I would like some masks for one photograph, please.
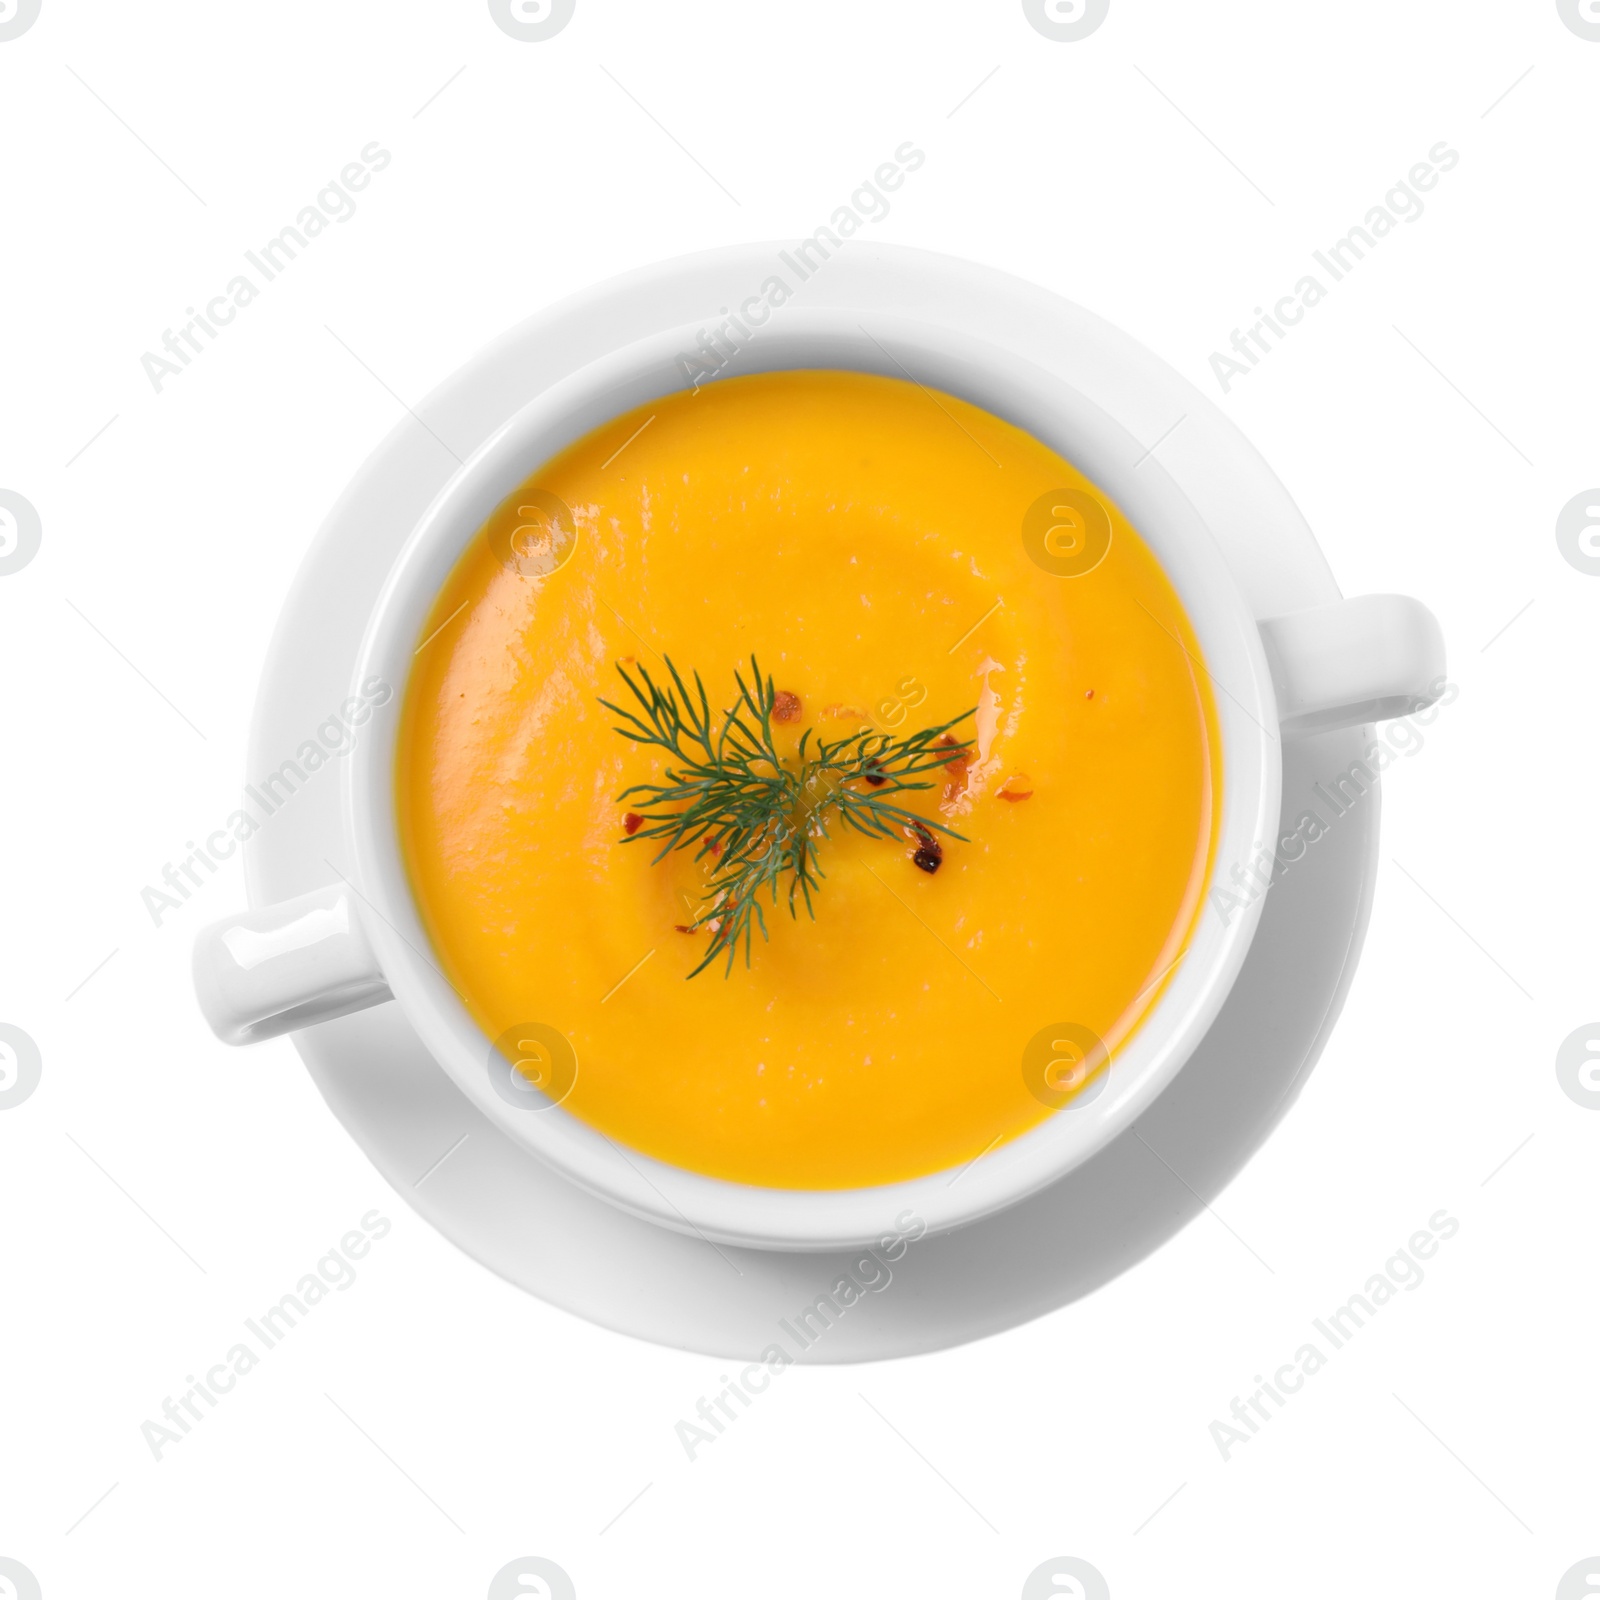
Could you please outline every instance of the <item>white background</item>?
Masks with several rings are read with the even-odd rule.
[[[1051,43],[1014,4],[584,0],[559,38],[519,44],[478,4],[117,5],[45,0],[39,22],[1,48],[0,486],[28,497],[43,519],[39,557],[0,583],[0,696],[6,733],[0,1016],[39,1043],[41,1087],[0,1119],[0,1553],[31,1569],[46,1596],[483,1596],[496,1569],[523,1553],[558,1560],[583,1596],[1012,1595],[1052,1555],[1091,1560],[1116,1596],[1552,1595],[1570,1566],[1599,1552],[1593,1185],[1600,1119],[1557,1085],[1556,1047],[1600,1012],[1590,905],[1597,890],[1593,654],[1600,581],[1562,560],[1553,533],[1559,508],[1600,479],[1595,186],[1600,49],[1563,25],[1555,4],[1119,0],[1091,39]],[[672,1430],[727,1367],[594,1329],[491,1278],[409,1212],[329,1114],[286,1041],[231,1053],[206,1033],[188,985],[193,932],[243,901],[237,864],[155,928],[139,891],[236,804],[249,711],[268,636],[304,550],[339,489],[400,414],[508,324],[607,275],[703,246],[809,232],[906,138],[929,154],[871,236],[946,250],[1030,277],[1127,328],[1225,406],[1305,508],[1345,591],[1414,592],[1441,617],[1460,695],[1384,782],[1383,857],[1367,951],[1333,1042],[1285,1124],[1206,1216],[1090,1300],[973,1347],[896,1364],[792,1373],[691,1466]],[[360,1273],[158,1464],[139,1427],[374,1206],[394,1221]],[[1426,204],[1225,398],[1207,359],[1442,139],[1462,156]],[[158,396],[139,361],[372,139],[394,154],[350,219],[329,231]],[[1461,1227],[1406,1292],[1227,1463],[1207,1429],[1442,1207]]]

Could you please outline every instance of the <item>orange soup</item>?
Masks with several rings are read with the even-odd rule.
[[[1113,1052],[1141,1023],[1192,935],[1215,845],[1221,782],[1219,729],[1194,634],[1170,581],[1121,511],[1064,459],[1019,429],[957,398],[892,378],[799,370],[727,379],[620,416],[543,466],[502,506],[456,566],[423,630],[404,701],[397,773],[400,837],[415,897],[441,967],[491,1040],[520,1030],[567,1042],[578,1066],[563,1108],[632,1150],[705,1174],[762,1186],[827,1189],[900,1181],[970,1162],[1049,1117],[1079,1083],[1058,1073],[1070,1039],[1102,1039]],[[822,806],[793,823],[817,872],[810,915],[785,876],[749,946],[720,959],[716,852],[651,836],[670,755],[623,733],[602,700],[639,712],[618,667],[638,683],[701,676],[719,728],[755,655],[776,696],[769,727],[779,768],[798,773],[803,752],[870,731],[889,756],[920,732],[961,717],[912,791],[864,767],[843,783],[858,808],[890,802],[923,820],[864,835]]]

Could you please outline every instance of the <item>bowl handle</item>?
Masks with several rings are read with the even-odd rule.
[[[393,997],[360,920],[352,889],[341,882],[274,905],[254,909],[205,927],[197,936],[192,965],[201,1012],[219,1038],[233,1045],[251,1043],[376,1005]]]
[[[1306,733],[1391,719],[1425,708],[1439,698],[1446,684],[1445,649],[1441,628],[1431,612],[1416,600],[1400,595],[1365,595],[1310,610],[1264,620],[1259,625],[1276,692],[1284,733]]]

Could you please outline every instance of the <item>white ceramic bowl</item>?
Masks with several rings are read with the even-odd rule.
[[[736,1184],[673,1167],[621,1146],[555,1103],[502,1093],[491,1073],[507,1069],[435,963],[401,862],[394,799],[395,743],[404,688],[431,604],[462,552],[498,505],[547,459],[610,419],[689,385],[681,353],[695,349],[702,327],[671,328],[620,348],[533,398],[457,472],[409,537],[372,611],[347,705],[364,725],[345,769],[344,828],[351,871],[308,896],[223,921],[199,935],[194,966],[202,1009],[221,1038],[244,1044],[394,998],[445,1072],[489,1118],[573,1181],[629,1211],[718,1242],[785,1249],[844,1249],[906,1231],[907,1216],[938,1232],[1012,1205],[1070,1170],[1125,1129],[1179,1070],[1220,1009],[1258,925],[1260,897],[1227,918],[1206,912],[1151,1015],[1114,1055],[1103,1085],[971,1166],[896,1184],[848,1190],[787,1190]],[[870,333],[847,308],[782,307],[725,368],[728,375],[797,368],[849,369],[905,378],[958,395],[1020,426],[1072,462],[1120,507],[1158,557],[1185,605],[1213,683],[1224,749],[1218,872],[1253,862],[1274,843],[1281,795],[1281,739],[1298,731],[1364,722],[1430,704],[1442,682],[1445,658],[1437,624],[1421,605],[1399,596],[1371,596],[1257,625],[1203,522],[1154,454],[1070,385],[1011,350],[978,342],[940,320],[924,292],[915,320],[874,317]]]

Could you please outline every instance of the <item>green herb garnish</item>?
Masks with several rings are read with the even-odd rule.
[[[780,697],[751,656],[753,688],[736,672],[737,697],[733,707],[714,717],[698,671],[692,693],[669,658],[665,662],[672,684],[660,687],[641,665],[636,677],[617,665],[638,709],[599,702],[621,720],[615,730],[639,745],[660,747],[670,758],[661,782],[634,784],[617,798],[638,800],[642,812],[623,841],[661,840],[656,863],[673,851],[697,846],[694,857],[712,863],[703,906],[687,929],[711,928],[710,950],[689,976],[696,976],[725,952],[730,976],[741,939],[748,967],[755,929],[770,938],[759,897],[765,891],[775,907],[786,877],[788,908],[795,918],[799,901],[815,919],[814,894],[824,876],[816,856],[833,816],[864,835],[887,838],[908,834],[919,846],[913,858],[923,871],[935,871],[942,856],[934,831],[961,840],[963,836],[894,802],[896,796],[934,786],[920,778],[965,758],[971,745],[947,736],[974,711],[902,738],[866,729],[830,742],[806,728],[791,758],[776,749],[772,725]]]

